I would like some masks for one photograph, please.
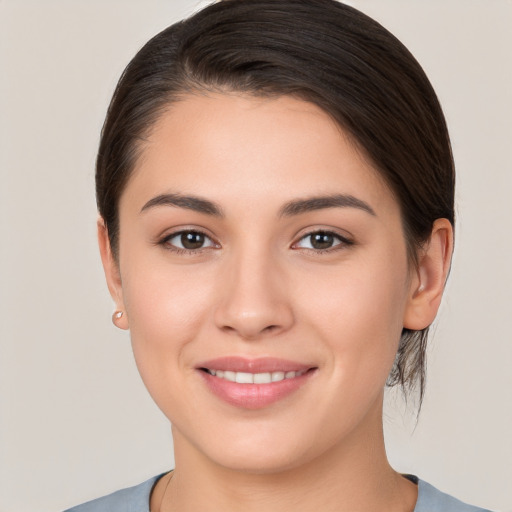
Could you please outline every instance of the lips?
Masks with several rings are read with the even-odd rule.
[[[302,387],[315,372],[316,367],[287,360],[272,358],[248,359],[237,357],[226,357],[203,362],[197,367],[209,390],[215,395],[231,405],[248,409],[259,409],[270,405],[288,396]]]

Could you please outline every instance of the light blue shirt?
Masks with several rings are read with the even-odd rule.
[[[156,482],[162,475],[158,475],[136,486],[120,490],[108,495],[69,509],[64,512],[150,512],[149,504],[151,492]],[[414,512],[490,512],[488,510],[466,504],[449,495],[445,494],[426,482],[419,479],[411,475],[406,476],[418,485],[418,497]]]

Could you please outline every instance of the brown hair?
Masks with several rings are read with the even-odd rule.
[[[454,225],[454,166],[447,127],[438,99],[422,68],[400,41],[378,23],[355,9],[333,0],[225,0],[211,5],[189,18],[167,28],[150,40],[129,63],[117,86],[105,120],[97,159],[96,184],[98,210],[106,223],[113,252],[117,257],[119,228],[118,207],[120,197],[134,167],[143,139],[168,104],[191,92],[204,91],[238,91],[260,96],[293,95],[317,105],[330,115],[353,139],[364,152],[387,183],[399,203],[410,258],[414,263],[418,248],[429,238],[434,220],[445,217]],[[420,331],[403,330],[394,366],[388,378],[388,385],[401,384],[405,391],[419,384],[420,404],[424,393],[427,329]]]

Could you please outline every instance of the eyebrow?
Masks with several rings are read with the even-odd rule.
[[[351,195],[341,194],[333,194],[335,195],[317,196],[298,200],[294,200],[287,203],[280,209],[279,217],[287,217],[322,209],[333,208],[354,208],[362,210],[373,216],[377,216],[372,207],[366,202]]]
[[[279,217],[289,217],[317,210],[331,208],[354,208],[362,210],[373,216],[377,216],[372,207],[366,202],[351,195],[341,194],[335,194],[326,196],[316,196],[308,198],[290,201],[283,206],[279,212]],[[160,194],[150,200],[141,208],[141,213],[152,208],[162,206],[171,206],[188,209],[201,213],[221,218],[225,216],[221,207],[215,203],[206,199],[190,195],[183,195],[178,193]]]
[[[224,214],[220,206],[208,200],[194,196],[188,195],[184,195],[177,193],[172,193],[168,194],[162,194],[155,197],[148,201],[141,209],[141,213],[149,209],[160,206],[173,206],[192,210],[201,213],[217,217],[224,217]]]

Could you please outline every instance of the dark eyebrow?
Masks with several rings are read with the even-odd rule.
[[[149,200],[141,209],[141,213],[151,208],[162,206],[171,206],[193,210],[202,213],[218,217],[225,217],[221,207],[208,200],[194,196],[188,195],[184,195],[177,193],[170,193],[168,194],[161,194]]]
[[[286,203],[280,211],[280,216],[290,216],[297,215],[311,211],[329,208],[356,208],[365,211],[373,216],[377,216],[375,212],[368,203],[351,195],[339,194],[333,195],[313,197],[298,200],[294,200]]]

